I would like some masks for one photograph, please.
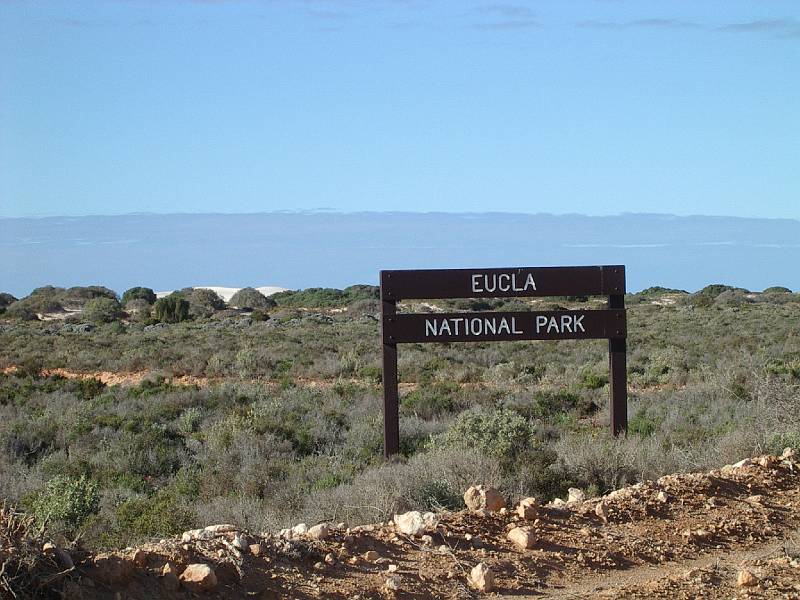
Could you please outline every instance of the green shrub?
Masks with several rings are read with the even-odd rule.
[[[133,299],[125,303],[124,308],[130,319],[139,322],[146,322],[150,317],[152,305],[143,299]]]
[[[189,317],[189,302],[184,299],[179,295],[173,293],[166,297],[157,300],[154,305],[153,312],[154,317],[157,321],[167,323],[175,323],[187,320]]]
[[[118,297],[114,291],[102,286],[76,286],[64,290],[58,296],[59,301],[69,308],[80,308],[85,306],[90,300],[103,298],[115,301],[118,301]]]
[[[607,385],[609,381],[607,373],[598,374],[598,373],[587,371],[582,374],[581,383],[584,388],[591,390],[600,389]]]
[[[366,365],[358,369],[358,376],[366,380],[371,383],[378,384],[382,383],[382,370],[380,366],[374,365]]]
[[[0,315],[8,308],[8,306],[17,301],[17,298],[12,295],[8,293],[2,292],[4,293],[0,293]]]
[[[646,296],[654,295],[673,294],[679,293],[682,294],[688,294],[685,290],[670,288],[659,286],[653,286],[642,290],[638,293],[641,295]]]
[[[337,307],[346,306],[358,300],[373,299],[379,298],[379,288],[375,286],[363,285],[353,285],[342,290],[333,288],[311,288],[300,290],[279,292],[271,296],[278,306],[327,307]]]
[[[788,447],[795,449],[800,449],[800,429],[791,431],[787,431],[780,433],[775,433],[770,436],[767,443],[767,451],[774,454],[781,454],[784,449]]]
[[[180,415],[178,425],[179,430],[184,434],[190,434],[198,431],[200,425],[203,419],[203,413],[202,408],[196,406],[192,406],[188,408]]]
[[[706,286],[697,292],[697,294],[705,295],[714,298],[724,292],[728,291],[732,291],[737,288],[731,286],[722,284],[712,284]]]
[[[261,292],[251,287],[247,287],[241,289],[234,294],[229,301],[229,305],[236,308],[251,310],[258,309],[267,310],[277,306],[276,301],[263,295]]]
[[[415,489],[411,489],[409,495],[412,505],[434,510],[460,510],[463,506],[463,491],[454,488],[451,482],[444,479],[433,479],[425,481]]]
[[[79,527],[89,516],[97,512],[99,508],[99,490],[97,484],[84,476],[78,478],[62,475],[58,475],[49,481],[42,490],[36,493],[30,504],[31,511],[40,523],[56,522],[72,529]]]
[[[634,417],[629,420],[628,427],[629,434],[637,434],[643,437],[651,436],[656,431],[657,425],[656,421],[651,417],[647,415],[644,411],[639,411]]]
[[[194,515],[176,497],[175,489],[160,490],[150,497],[139,497],[128,500],[116,508],[116,518],[119,537],[126,540],[139,540],[147,538],[172,536],[190,528],[194,522]]]
[[[21,321],[35,321],[39,320],[37,312],[28,305],[21,301],[19,301],[11,304],[5,311],[4,315],[9,318]]]
[[[527,451],[540,448],[541,444],[536,435],[535,426],[518,413],[507,409],[498,409],[487,412],[473,411],[461,413],[445,433],[435,439],[434,444],[444,448],[475,448],[507,464],[511,464]]]
[[[71,390],[82,400],[89,400],[97,396],[105,390],[106,386],[101,380],[91,377],[93,378],[77,379],[71,381],[70,386]]]
[[[575,411],[579,417],[589,416],[595,413],[598,407],[593,401],[586,399],[575,393],[564,390],[555,391],[545,390],[536,390],[532,396],[519,396],[510,398],[505,401],[506,406],[530,418],[551,421],[559,416]]]
[[[457,406],[455,396],[458,391],[458,386],[454,384],[437,383],[430,387],[424,385],[402,397],[401,404],[405,413],[415,414],[424,419],[429,419],[453,412]]]
[[[143,287],[134,287],[124,291],[121,302],[124,305],[133,300],[143,300],[151,305],[155,303],[157,299],[155,292],[151,288]]]
[[[123,314],[120,304],[114,299],[103,297],[99,297],[87,301],[84,306],[82,315],[85,319],[95,323],[110,323],[120,318]]]
[[[175,293],[189,302],[189,316],[197,318],[203,318],[211,316],[214,312],[225,309],[226,305],[224,301],[216,292],[210,289],[202,288],[186,288]]]

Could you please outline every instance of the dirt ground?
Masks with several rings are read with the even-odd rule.
[[[146,370],[129,372],[94,371],[88,372],[81,372],[60,368],[42,369],[41,375],[45,377],[57,376],[66,379],[86,380],[95,379],[108,386],[119,386],[128,387],[140,385],[143,381],[161,376],[172,385],[206,387],[228,383],[243,382],[278,387],[283,384],[282,380],[261,378],[244,379],[237,377],[209,377],[188,375],[170,376]],[[370,386],[377,385],[373,379],[350,377],[352,378],[307,378],[297,377],[292,380],[295,385],[304,387],[328,389],[343,383]],[[476,388],[493,388],[492,382],[459,382],[459,387],[463,389]],[[399,381],[398,385],[400,392],[404,394],[419,389],[419,383]],[[654,385],[646,387],[629,386],[628,391],[635,392],[662,389],[665,385]],[[0,369],[1,373],[9,375],[18,372],[20,368],[17,364]]]
[[[323,598],[360,600],[494,597],[512,600],[527,598],[739,598],[800,598],[800,464],[795,454],[782,457],[765,456],[705,473],[671,475],[561,507],[550,505],[539,506],[536,519],[523,520],[512,507],[500,512],[459,512],[442,514],[426,534],[413,537],[399,533],[392,522],[355,527],[331,525],[329,537],[319,540],[303,534],[292,537],[241,532],[227,525],[127,550],[98,554],[69,550],[75,566],[61,572],[65,599],[115,599],[186,598],[245,599]],[[177,580],[189,564],[209,564],[218,580],[204,592]],[[469,571],[479,563],[485,563],[495,575],[495,589],[487,593],[473,589]],[[507,530],[519,526],[530,527],[535,539],[531,549],[520,549],[507,539]]]

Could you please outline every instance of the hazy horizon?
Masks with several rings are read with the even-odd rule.
[[[714,216],[683,216],[647,213],[627,213],[611,216],[539,213],[350,212],[305,210],[232,214],[148,214],[7,218],[0,219],[0,242],[7,259],[0,264],[1,290],[22,297],[38,286],[106,285],[118,292],[139,284],[161,291],[199,285],[235,287],[271,285],[293,289],[309,287],[344,287],[355,284],[377,284],[380,269],[627,264],[628,290],[635,291],[656,285],[693,291],[714,282],[759,290],[774,285],[800,289],[800,271],[785,266],[800,263],[800,224],[799,220]]]
[[[0,221],[25,220],[92,218],[98,217],[173,216],[234,216],[288,214],[307,215],[333,214],[348,215],[505,215],[565,217],[574,216],[580,217],[605,218],[623,217],[632,215],[660,217],[729,219],[800,222],[800,217],[784,217],[754,216],[697,212],[678,213],[668,212],[622,211],[614,213],[536,211],[535,212],[503,210],[490,211],[470,210],[441,210],[419,211],[397,209],[377,210],[345,210],[329,207],[318,207],[316,208],[287,208],[270,210],[214,211],[147,211],[113,212],[86,214],[53,213],[18,216],[0,215]]]

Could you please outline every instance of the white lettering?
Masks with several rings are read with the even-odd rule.
[[[459,335],[459,323],[464,319],[460,318],[454,318],[450,320],[453,322],[454,328],[454,333],[455,335]]]
[[[496,334],[496,322],[494,318],[490,319],[485,319],[484,328],[486,333]]]
[[[459,336],[504,335],[502,334],[522,336],[526,334],[523,327],[517,323],[516,317],[456,317],[439,319],[435,318],[426,318],[424,326],[425,337]],[[555,319],[542,315],[537,315],[535,322],[536,334],[546,327],[548,334],[554,327],[558,333],[558,324]],[[562,319],[573,317],[562,317]]]
[[[556,333],[560,333],[558,326],[558,322],[554,316],[549,319],[547,330],[547,333],[551,333],[551,329],[554,329]]]
[[[574,317],[570,315],[561,315],[561,330],[562,334],[565,331],[572,332],[571,326],[573,321]]]
[[[471,329],[470,333],[473,335],[481,335],[483,332],[483,322],[480,318],[476,318],[471,320]]]
[[[510,329],[508,323],[504,317],[502,317],[500,322],[497,333],[500,334],[502,333],[504,328],[506,333],[510,334]]]
[[[536,291],[537,287],[532,273],[527,273],[524,285],[520,285],[518,278],[521,274],[514,273],[484,274],[476,273],[470,275],[471,289],[472,293],[491,293],[496,291],[503,292],[524,292],[530,290]]]
[[[517,330],[515,317],[511,317],[512,325],[511,323],[512,333],[519,335],[523,333],[523,331],[521,330]]]
[[[575,332],[577,333],[579,327],[581,332],[585,332],[584,326],[583,326],[582,322],[585,316],[586,315],[582,315],[578,316],[573,317],[573,323]]]
[[[431,320],[426,318],[425,325],[425,333],[426,337],[431,335],[435,336],[437,335],[436,324],[436,319]]]
[[[509,282],[511,277],[508,273],[504,273],[499,275],[498,280],[498,287],[500,291],[506,292],[510,290]],[[503,283],[503,278],[505,278],[506,284]]]
[[[474,274],[471,276],[472,282],[472,291],[475,292],[482,292],[483,290],[480,286],[480,275],[478,274]]]

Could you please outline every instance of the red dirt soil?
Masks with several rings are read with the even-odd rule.
[[[305,536],[289,540],[273,535],[231,531],[189,541],[175,538],[133,549],[97,554],[71,549],[75,567],[64,574],[65,598],[135,599],[207,597],[221,599],[258,598],[405,599],[494,597],[511,599],[526,598],[800,598],[800,465],[795,454],[767,456],[706,473],[672,475],[563,507],[543,506],[536,520],[523,523],[514,510],[483,515],[465,511],[441,514],[428,539],[400,534],[391,522],[346,529],[333,527],[329,538],[315,541]],[[207,592],[190,591],[162,572],[166,563],[179,575],[188,564],[205,563],[214,569],[219,582]],[[497,590],[485,595],[470,587],[469,571],[481,561],[492,568]],[[519,524],[531,527],[536,538],[533,548],[521,551],[506,538],[506,532]],[[745,588],[736,582],[742,569],[753,575]],[[247,541],[243,552],[233,543],[236,536]],[[607,518],[598,517],[597,504],[607,507]],[[393,576],[398,589],[387,589],[386,582]],[[363,557],[368,550],[377,552],[378,559]]]

